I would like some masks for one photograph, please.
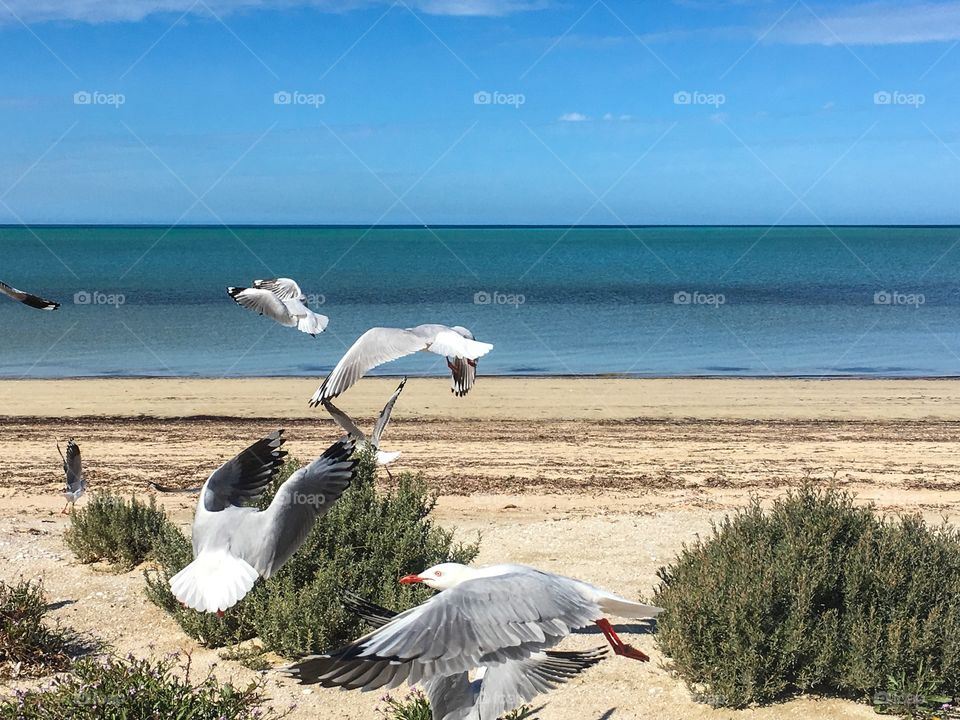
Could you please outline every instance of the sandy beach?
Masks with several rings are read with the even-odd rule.
[[[388,446],[403,453],[395,468],[421,472],[440,496],[436,517],[468,538],[482,534],[480,563],[518,561],[582,578],[631,596],[649,595],[656,583],[656,573],[680,548],[755,493],[768,500],[807,478],[846,487],[890,512],[920,511],[933,520],[944,516],[956,522],[960,511],[960,464],[953,449],[960,440],[960,382],[945,380],[675,380],[482,378],[467,399],[452,398],[447,380],[410,380],[386,436]],[[52,614],[65,623],[100,634],[119,651],[141,653],[188,649],[201,667],[217,661],[220,677],[247,680],[253,673],[198,646],[142,595],[142,570],[117,576],[77,563],[62,542],[59,456],[53,442],[73,436],[81,444],[91,489],[150,495],[148,479],[182,487],[200,483],[218,463],[270,429],[286,427],[290,453],[306,459],[338,436],[331,422],[305,403],[318,382],[313,378],[232,380],[98,380],[0,381],[0,578],[43,577],[51,601],[73,600]],[[874,717],[869,705],[802,697],[783,706],[736,712],[715,710],[694,702],[684,685],[672,676],[653,636],[629,633],[625,635],[655,659],[647,665],[614,658],[547,697],[540,718],[831,718]],[[298,702],[294,718],[372,719],[377,697],[300,688],[270,676],[270,695],[280,705]],[[397,382],[393,379],[366,379],[343,397],[342,407],[368,425]],[[186,529],[195,500],[188,495],[160,499]],[[596,646],[599,636],[577,635],[570,647]]]

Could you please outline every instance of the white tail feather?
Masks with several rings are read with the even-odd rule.
[[[662,612],[663,608],[639,603],[611,594],[609,595],[602,595],[597,598],[599,607],[604,613],[624,618],[635,619],[641,619],[654,618]]]
[[[401,455],[401,451],[394,451],[390,452],[377,450],[376,455],[376,460],[379,465],[386,465],[393,462]]]
[[[170,587],[176,598],[185,605],[198,611],[209,612],[223,611],[234,605],[250,591],[258,577],[257,571],[245,561],[230,554],[224,550],[202,551],[191,563],[170,579]]]

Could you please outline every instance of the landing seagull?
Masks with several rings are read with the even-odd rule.
[[[440,720],[478,720],[482,718],[497,718],[534,698],[538,694],[547,692],[595,665],[607,656],[607,649],[602,647],[582,652],[561,652],[549,650],[531,653],[527,658],[512,660],[476,669],[472,683],[467,672],[425,680],[422,684],[430,703],[433,718]],[[358,615],[374,628],[380,628],[395,618],[399,614],[349,594],[342,599],[345,608]]]
[[[60,303],[44,299],[40,297],[20,290],[0,281],[0,293],[12,299],[34,308],[43,310],[52,311],[60,307]]]
[[[327,316],[312,312],[304,303],[306,297],[294,280],[287,278],[276,278],[267,280],[255,280],[252,288],[228,287],[227,292],[241,306],[267,316],[286,327],[296,327],[301,331],[314,336],[324,331],[330,321]]]
[[[63,494],[67,501],[61,513],[66,514],[68,507],[72,507],[79,498],[84,494],[86,487],[86,482],[83,476],[80,447],[71,439],[67,442],[66,455],[60,449],[59,442],[57,448],[63,461],[63,467],[66,477],[66,484]]]
[[[200,611],[221,613],[247,595],[258,577],[269,578],[296,552],[319,517],[326,512],[350,484],[357,462],[350,458],[355,442],[346,438],[341,439],[310,464],[298,470],[280,486],[270,506],[264,512],[244,505],[259,498],[283,463],[284,455],[282,429],[255,443],[213,472],[204,484],[198,502],[192,534],[194,560],[170,579],[170,586],[177,599],[186,606]]]
[[[609,614],[638,619],[656,617],[662,609],[634,602],[583,582],[519,565],[497,565],[479,569],[446,562],[400,580],[404,584],[422,583],[441,592],[424,603],[397,615],[378,629],[328,655],[310,656],[284,669],[303,683],[366,691],[396,687],[402,683],[462,682],[461,675],[481,666],[489,669],[483,678],[495,688],[502,688],[506,680],[491,681],[491,673],[511,675],[538,663],[542,652],[558,643],[575,629],[597,624],[617,655],[648,662],[648,655],[622,642],[604,615]],[[475,715],[453,715],[457,718],[497,717],[496,713],[474,707]]]
[[[374,426],[372,434],[369,438],[362,432],[347,414],[335,406],[330,400],[322,402],[324,406],[331,415],[336,423],[357,443],[358,447],[370,449],[374,452],[377,464],[384,467],[392,480],[388,465],[396,460],[400,455],[400,451],[387,452],[380,449],[380,441],[389,421],[393,407],[404,387],[407,378],[405,376],[395,391],[383,408]]]
[[[460,326],[450,327],[438,324],[425,324],[408,329],[376,327],[365,332],[347,351],[311,398],[310,405],[314,407],[341,394],[355,383],[370,370],[384,363],[421,351],[428,351],[445,357],[453,375],[453,392],[458,396],[464,396],[474,384],[477,360],[494,348],[492,344],[477,341],[469,330]]]

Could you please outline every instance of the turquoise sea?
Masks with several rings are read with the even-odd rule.
[[[480,362],[480,374],[521,375],[622,374],[640,376],[740,375],[745,376],[960,376],[960,228],[952,227],[428,227],[97,227],[0,227],[0,280],[64,304],[56,313],[39,312],[0,298],[0,377],[324,375],[356,337],[372,325],[407,326],[427,322],[465,325],[496,348]],[[271,276],[292,276],[310,296],[316,310],[330,316],[329,330],[315,339],[236,307],[224,288]],[[384,374],[440,374],[443,360],[420,354],[382,367]]]

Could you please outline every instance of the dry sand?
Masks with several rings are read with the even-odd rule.
[[[395,467],[421,471],[441,495],[436,517],[469,539],[482,532],[481,562],[520,561],[585,579],[628,595],[650,595],[658,570],[687,542],[755,493],[768,500],[806,478],[843,485],[890,511],[919,510],[932,519],[960,513],[960,464],[952,451],[960,435],[960,383],[946,380],[739,380],[515,379],[482,378],[474,392],[461,401],[451,397],[446,380],[411,380],[398,405],[385,444],[404,453]],[[219,659],[218,675],[244,682],[254,673],[198,647],[143,596],[141,570],[118,576],[77,564],[61,540],[66,521],[58,515],[60,471],[54,440],[75,437],[82,447],[91,488],[147,493],[146,479],[187,486],[202,481],[214,466],[268,430],[285,426],[292,453],[305,459],[325,447],[337,434],[323,413],[305,406],[316,379],[247,380],[85,380],[0,382],[0,578],[43,577],[52,601],[74,601],[53,612],[63,622],[100,635],[121,652],[156,653],[188,648],[200,669]],[[614,657],[548,697],[540,718],[822,718],[875,717],[868,706],[844,701],[804,698],[770,708],[737,712],[715,711],[692,700],[684,685],[672,676],[653,636],[628,632],[626,636],[655,659],[647,665]],[[309,693],[270,674],[270,694],[278,705],[299,702],[294,718],[373,719],[378,697],[316,689]],[[369,424],[397,381],[371,378],[344,395],[342,407]],[[194,498],[165,496],[161,500],[184,526],[190,521]],[[570,639],[570,647],[588,647],[603,642],[598,635],[580,635]]]

